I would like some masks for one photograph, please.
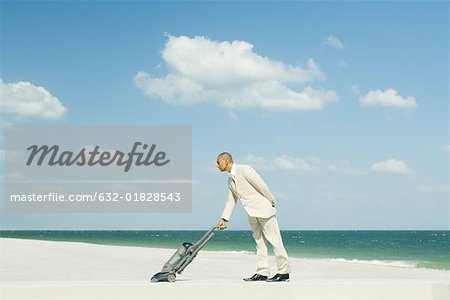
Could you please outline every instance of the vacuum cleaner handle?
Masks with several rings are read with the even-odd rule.
[[[191,247],[190,248],[191,253],[195,253],[194,254],[197,252],[206,245],[206,244],[214,235],[214,230],[219,228],[217,227],[219,226],[212,226],[204,235],[202,238]]]

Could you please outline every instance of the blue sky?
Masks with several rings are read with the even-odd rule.
[[[449,4],[444,2],[167,2],[39,2],[9,2],[1,1],[1,76],[3,93],[1,122],[18,124],[189,124],[193,131],[193,206],[191,214],[77,215],[35,215],[2,213],[1,228],[172,229],[203,229],[216,222],[222,211],[226,197],[226,176],[215,169],[216,154],[225,150],[233,153],[237,163],[249,163],[259,171],[278,199],[278,219],[282,229],[450,229],[449,184]],[[229,229],[249,229],[244,210],[237,206]],[[17,97],[16,89],[24,89],[35,96],[32,100]],[[19,105],[21,101],[37,101],[38,111]]]

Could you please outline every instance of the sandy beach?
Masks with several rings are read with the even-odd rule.
[[[154,273],[159,272],[162,266],[175,250],[134,247],[99,245],[71,242],[58,242],[18,239],[0,238],[0,295],[2,299],[397,299],[419,300],[435,299],[450,300],[450,271],[385,266],[318,259],[307,259],[291,258],[291,281],[286,283],[244,282],[242,278],[254,274],[255,255],[250,253],[206,251],[201,251],[197,257],[177,279],[175,283],[151,283],[149,279]],[[271,271],[275,273],[275,261],[271,256]]]

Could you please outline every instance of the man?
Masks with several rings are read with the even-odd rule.
[[[248,278],[244,278],[245,281],[268,281],[272,282],[289,281],[289,266],[287,253],[284,247],[276,217],[275,199],[265,183],[255,170],[251,167],[247,165],[239,165],[235,164],[230,153],[224,152],[217,156],[217,163],[218,169],[222,172],[226,171],[229,177],[228,182],[229,192],[227,201],[220,220],[217,226],[221,230],[225,229],[238,199],[241,201],[248,215],[249,222],[252,228],[254,238],[256,243],[257,255],[257,266],[256,273],[252,276]],[[278,271],[276,275],[269,279],[269,269],[267,241],[272,245],[276,260]]]

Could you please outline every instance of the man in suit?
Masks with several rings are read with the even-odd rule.
[[[248,215],[249,222],[252,228],[254,238],[256,243],[257,255],[257,264],[256,273],[252,276],[248,278],[244,278],[245,281],[268,281],[272,282],[289,281],[289,267],[288,256],[284,247],[276,217],[276,202],[274,197],[262,179],[258,174],[251,166],[234,163],[231,154],[227,152],[223,152],[217,156],[217,163],[218,169],[222,172],[226,171],[229,177],[228,182],[229,192],[227,201],[221,217],[217,226],[221,230],[225,229],[238,199],[241,201]],[[269,268],[267,242],[271,243],[276,258],[276,262],[278,270],[275,276],[269,278]]]

